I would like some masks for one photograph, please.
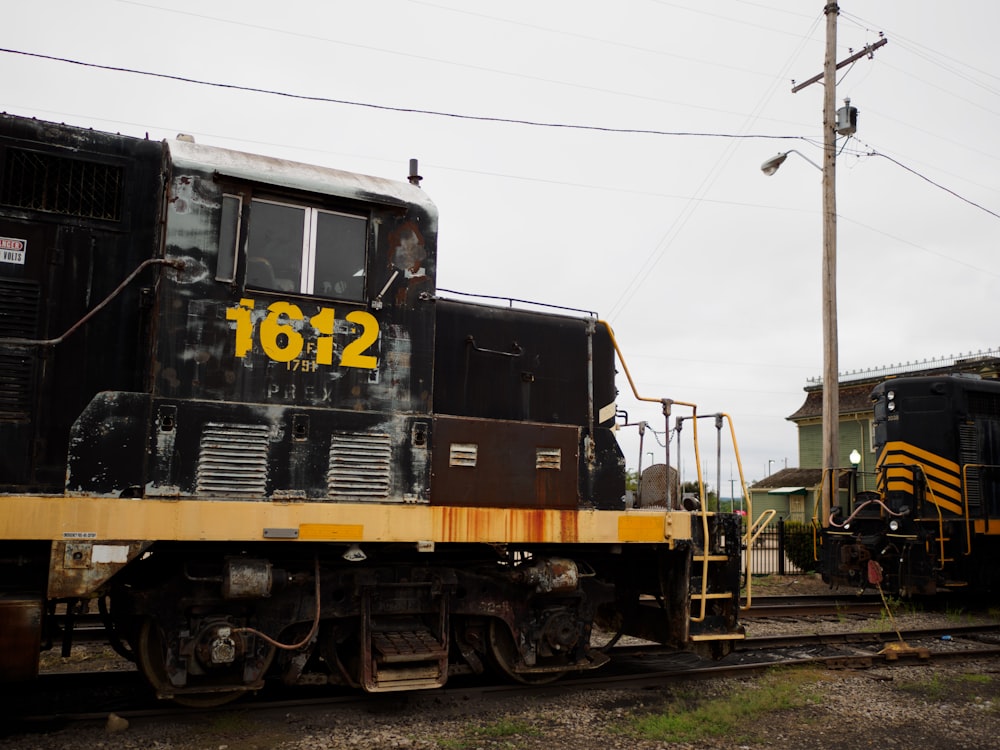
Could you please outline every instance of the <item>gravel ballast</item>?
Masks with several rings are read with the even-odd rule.
[[[364,748],[419,750],[505,749],[546,750],[652,750],[656,748],[722,749],[792,748],[796,750],[919,747],[924,750],[997,747],[1000,743],[1000,660],[986,657],[974,662],[923,661],[913,658],[891,667],[879,666],[861,670],[830,670],[810,667],[791,675],[694,680],[679,677],[645,690],[563,690],[538,696],[471,698],[428,692],[382,696],[360,708],[302,707],[275,713],[235,705],[223,714],[191,714],[178,719],[95,722],[42,733],[12,735],[0,738],[0,749],[36,750],[147,750],[358,750]],[[709,733],[672,741],[639,733],[637,721],[672,711],[691,712],[730,698],[726,710],[733,714],[785,678],[796,685],[788,705],[750,714],[719,735]],[[801,632],[825,632],[852,627],[833,620],[804,623],[749,621],[749,636]],[[755,587],[755,595],[826,592],[813,576]],[[916,612],[898,615],[899,628],[932,627],[959,621],[957,616]]]

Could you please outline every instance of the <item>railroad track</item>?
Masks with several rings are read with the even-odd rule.
[[[477,677],[454,677],[444,689],[405,696],[405,700],[440,699],[461,700],[522,693],[544,695],[560,690],[645,689],[680,679],[735,676],[757,673],[776,666],[810,664],[834,668],[866,668],[886,664],[1000,657],[1000,627],[993,625],[971,625],[951,627],[882,632],[860,631],[788,635],[749,638],[722,662],[705,661],[691,654],[672,652],[653,644],[616,647],[611,664],[595,672],[572,676],[548,685],[526,686]],[[189,709],[156,701],[137,671],[45,674],[34,689],[35,702],[25,693],[18,702],[8,700],[4,708],[11,720],[37,727],[52,723],[103,721],[111,711],[131,720],[142,717],[158,720],[193,712]],[[374,706],[387,699],[384,695],[373,696],[338,687],[281,690],[270,687],[237,703],[206,711],[250,710],[259,711],[304,707],[326,708]],[[893,646],[902,640],[908,649]]]
[[[742,617],[751,619],[774,618],[791,618],[848,615],[862,615],[880,612],[884,608],[880,597],[872,595],[831,594],[806,596],[753,596],[750,608],[742,609]],[[71,642],[75,644],[104,643],[109,639],[99,614],[94,613],[75,615]],[[65,634],[61,616],[52,635],[53,642],[57,649]]]
[[[947,639],[943,642],[952,641],[956,638],[968,639],[973,641],[980,639],[992,641],[991,635],[1000,643],[1000,628],[996,625],[962,625],[946,628],[907,628],[900,631],[891,630],[876,632],[864,630],[827,633],[787,634],[756,637],[749,637],[735,645],[736,652],[751,652],[774,648],[791,648],[795,647],[880,644],[896,641],[900,639]]]
[[[751,606],[742,610],[741,615],[745,618],[755,619],[770,618],[794,618],[828,616],[866,615],[881,612],[885,607],[880,597],[869,595],[819,595],[817,596],[754,596],[751,601]]]

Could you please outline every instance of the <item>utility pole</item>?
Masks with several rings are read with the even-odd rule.
[[[823,441],[822,502],[821,527],[826,527],[836,492],[836,480],[839,463],[839,404],[838,337],[836,276],[836,252],[837,248],[835,170],[836,148],[836,47],[838,4],[830,1],[823,10],[826,15],[826,49],[824,65],[824,95],[823,118],[824,146],[823,173],[823,257],[822,265],[823,385],[822,421]]]
[[[836,61],[837,17],[840,8],[835,0],[827,3],[824,8],[826,19],[826,43],[823,73],[797,85],[793,82],[793,94],[822,79],[824,87],[823,116],[824,153],[822,168],[823,255],[822,262],[822,311],[823,361],[821,517],[821,526],[826,526],[837,490],[839,459],[839,390],[837,301],[836,280],[837,275],[836,186],[836,70],[866,56],[872,57],[874,50],[886,44],[888,40],[883,38],[841,62]]]
[[[822,267],[823,394],[822,407],[822,431],[821,526],[826,526],[837,490],[837,482],[839,463],[839,390],[837,301],[836,280],[837,276],[836,185],[836,70],[864,56],[872,57],[874,50],[888,42],[883,38],[840,63],[836,62],[837,17],[840,8],[835,1],[826,3],[824,10],[826,17],[826,43],[823,74],[792,87],[794,93],[822,79],[824,87],[823,114],[824,154],[822,169],[823,256]]]

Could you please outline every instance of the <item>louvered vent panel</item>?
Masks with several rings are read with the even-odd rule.
[[[389,434],[347,433],[334,433],[331,437],[328,477],[328,490],[330,495],[336,497],[387,497],[390,491],[391,463],[391,442]]]
[[[77,217],[121,221],[124,192],[124,169],[118,166],[13,148],[8,148],[6,154],[0,189],[0,200],[4,205]]]
[[[536,469],[557,470],[561,470],[561,448],[536,448]]]
[[[226,423],[206,423],[201,436],[197,473],[197,493],[263,497],[266,491],[269,428],[265,425],[230,424]]]
[[[960,458],[962,463],[977,463],[980,461],[977,431],[975,424],[959,424],[958,427]]]
[[[966,486],[965,491],[968,504],[971,510],[977,510],[981,507],[982,497],[980,470],[975,465],[981,462],[977,428],[975,424],[958,424],[960,459],[961,464],[972,464],[965,473]]]
[[[470,443],[451,443],[449,451],[449,467],[468,467],[473,468],[477,465],[478,455],[478,444]]]
[[[28,418],[31,409],[33,376],[38,349],[30,347],[2,347],[0,351],[0,418],[23,420]],[[40,303],[40,286],[34,280],[0,279],[0,337],[38,338],[38,319]]]

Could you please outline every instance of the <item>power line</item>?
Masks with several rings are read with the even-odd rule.
[[[995,94],[997,90],[988,85],[941,62],[941,60],[946,60],[957,65],[975,72],[982,76],[1000,81],[1000,76],[994,73],[974,66],[959,59],[934,50],[897,33],[892,31],[893,38],[901,43],[901,45],[915,55],[924,59],[945,71]],[[861,17],[841,11],[841,16],[861,28],[868,30],[872,27],[870,23]]]
[[[919,244],[856,220],[851,217],[838,213],[838,221],[846,221],[871,232],[888,238],[900,243],[950,262],[964,266],[974,271],[996,277],[1000,277],[1000,273],[981,267],[955,257]]]
[[[548,128],[619,134],[712,138],[736,140],[799,140],[811,142],[810,138],[803,136],[737,133],[716,133],[693,131],[672,131],[637,128],[621,128],[573,123],[546,122],[519,118],[507,118],[423,109],[402,107],[313,95],[299,94],[277,90],[204,80],[125,67],[98,64],[67,58],[0,47],[0,52],[70,64],[89,68],[144,76],[187,83],[195,85],[276,96],[287,98],[409,114],[415,114],[471,121],[486,122]],[[882,157],[958,199],[999,219],[999,214],[934,181],[912,168],[893,158],[872,149],[867,155]],[[653,255],[662,255],[654,250]]]
[[[164,7],[134,0],[117,0],[120,2],[151,10],[262,31],[268,33],[321,42],[386,55],[395,55],[440,65],[450,66],[482,73],[492,74],[604,94],[701,110],[714,114],[735,115],[740,113],[681,101],[676,101],[564,80],[560,80],[483,66],[388,48],[379,47],[297,31],[292,31],[209,14],[186,11],[171,7]]]
[[[923,180],[937,188],[946,192],[964,202],[997,218],[1000,218],[999,214],[977,203],[942,185],[891,157],[885,154],[876,151],[873,149],[866,155],[880,157],[886,159],[899,167]]]
[[[229,83],[216,82],[193,78],[117,66],[106,65],[0,47],[0,52],[70,64],[89,68],[144,76],[203,86],[277,96],[286,98],[402,113],[444,117],[462,120],[531,126],[549,128],[622,134],[731,139],[769,139],[773,140],[800,139],[800,136],[761,134],[717,133],[690,131],[672,131],[636,128],[621,128],[573,123],[546,122],[519,118],[507,118],[395,106],[313,95],[301,94]]]
[[[777,28],[774,24],[758,24],[695,7],[680,4],[666,0],[651,0],[654,4],[708,17],[735,24],[745,28],[753,28],[771,34],[780,34],[802,38],[796,32],[787,32]],[[743,3],[749,5],[757,5],[757,8],[763,8],[770,11],[780,12],[797,16],[804,19],[812,19],[815,15],[797,13],[786,11],[767,6],[763,6],[752,3]]]
[[[890,63],[883,63],[884,66],[889,68],[904,76],[911,78],[930,89],[934,89],[950,97],[981,110],[986,113],[995,117],[999,115],[998,111],[975,99],[957,93],[953,87],[935,84],[928,81],[919,75],[915,75],[912,71],[912,66],[897,66]],[[904,49],[907,49],[906,44],[899,45]],[[990,92],[996,94],[996,90]]]

